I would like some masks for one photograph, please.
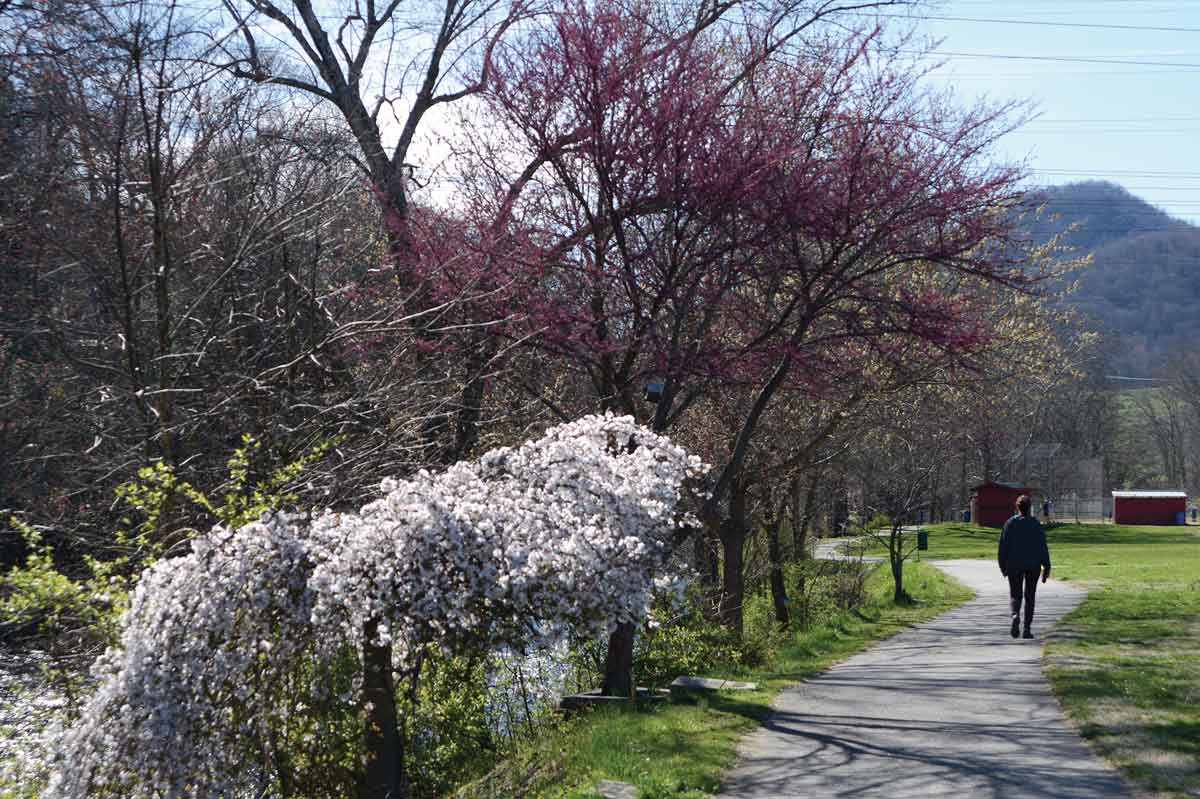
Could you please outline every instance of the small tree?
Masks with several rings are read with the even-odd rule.
[[[403,716],[364,740],[359,731],[378,717],[379,681],[364,679],[374,648],[389,647],[388,679],[396,668],[402,690],[414,692],[432,649],[450,655],[504,648],[518,650],[548,644],[572,631],[591,634],[642,617],[685,520],[685,484],[696,476],[700,464],[678,447],[627,419],[607,416],[562,425],[523,447],[492,451],[476,462],[457,464],[438,476],[422,473],[405,482],[384,481],[383,496],[355,513],[324,513],[311,521],[274,514],[239,529],[221,528],[193,540],[191,554],[161,562],[142,576],[123,624],[120,646],[109,650],[95,666],[101,683],[70,730],[51,732],[54,753],[47,797],[179,795],[218,797],[254,792],[294,796],[408,797],[413,766]]]
[[[915,523],[919,512],[930,510],[930,499],[940,465],[948,456],[952,439],[950,433],[939,426],[936,410],[936,388],[916,385],[899,392],[879,397],[850,458],[852,472],[861,491],[865,520],[863,532],[886,548],[893,581],[893,600],[900,603],[908,598],[903,581],[904,564],[916,550],[916,541],[906,528]]]

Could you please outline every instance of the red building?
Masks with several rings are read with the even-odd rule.
[[[1113,490],[1114,505],[1113,516],[1116,524],[1171,525],[1186,523],[1187,495],[1182,491],[1161,491]],[[1181,514],[1184,521],[1180,522]]]
[[[1031,494],[1027,488],[1014,484],[993,482],[988,481],[972,489],[973,493],[971,501],[971,518],[977,525],[999,528],[1016,513],[1015,504],[1018,497],[1022,494]]]

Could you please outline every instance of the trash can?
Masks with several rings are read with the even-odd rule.
[[[1176,514],[1176,525],[1186,525],[1187,522],[1186,517],[1186,511],[1178,511]]]
[[[969,509],[963,510],[962,515],[962,519],[963,523],[969,523],[971,520],[971,513]]]
[[[918,550],[924,551],[928,549],[928,532],[924,530],[918,530],[917,535]]]

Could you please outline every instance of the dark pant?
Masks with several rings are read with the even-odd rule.
[[[1035,569],[1021,572],[1010,572],[1008,576],[1010,588],[1011,612],[1014,617],[1020,616],[1022,603],[1024,599],[1024,626],[1029,629],[1034,614],[1036,590],[1041,570]]]

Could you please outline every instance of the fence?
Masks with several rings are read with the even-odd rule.
[[[1111,521],[1113,506],[1113,501],[1111,497],[1097,496],[1082,496],[1067,494],[1068,495],[1054,497],[1052,501],[1052,517],[1058,521],[1103,522]],[[1036,508],[1034,512],[1040,512],[1041,508]]]

